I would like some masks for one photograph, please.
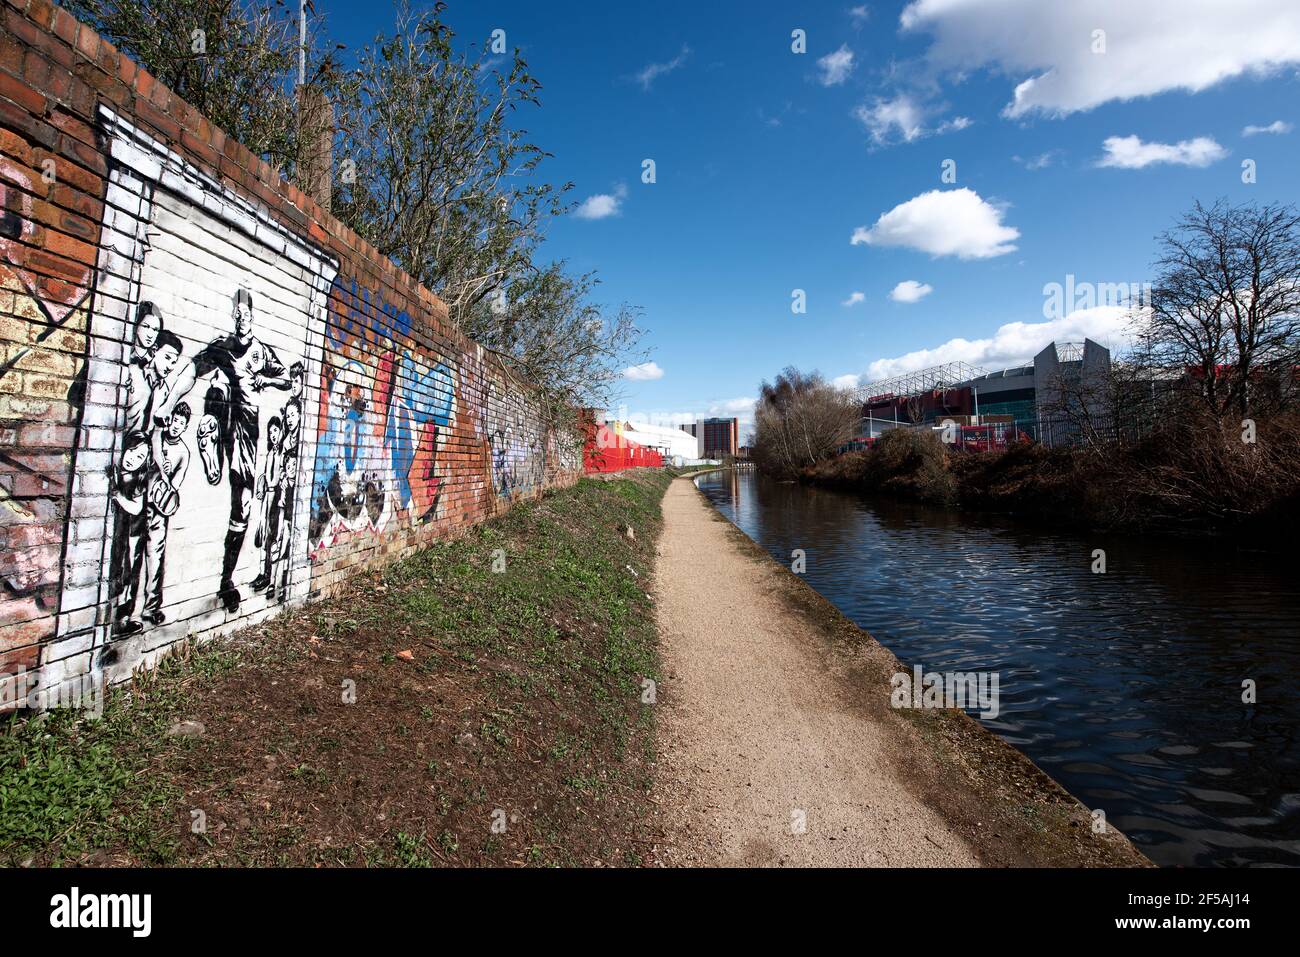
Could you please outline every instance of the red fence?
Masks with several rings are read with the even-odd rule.
[[[584,450],[584,471],[588,473],[607,473],[635,467],[662,467],[663,455],[628,439],[609,425],[592,423],[588,427],[588,436]]]

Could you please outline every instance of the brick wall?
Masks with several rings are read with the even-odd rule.
[[[574,481],[582,466],[580,442],[542,427],[531,392],[493,356],[448,328],[444,304],[94,33],[45,0],[0,0],[0,586],[0,670],[46,692],[92,680],[119,681],[185,637],[220,635],[331,591],[360,569],[397,559],[435,538],[452,535],[547,487]]]

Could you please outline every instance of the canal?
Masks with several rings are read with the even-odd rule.
[[[1028,756],[1092,809],[1098,808],[1156,863],[1165,866],[1300,866],[1300,582],[1293,557],[1247,552],[1207,542],[1073,534],[996,516],[968,514],[773,481],[751,472],[707,473],[695,482],[722,514],[789,568],[793,549],[805,550],[807,582],[910,666],[920,664],[927,671],[998,671],[1001,713],[984,724]],[[1105,550],[1106,573],[1093,573],[1095,548]],[[1245,681],[1254,681],[1256,704],[1243,703]]]

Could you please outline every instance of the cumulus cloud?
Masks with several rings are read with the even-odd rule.
[[[908,304],[917,302],[934,291],[932,286],[912,280],[905,280],[900,282],[891,290],[890,297],[893,301]]]
[[[852,72],[854,63],[854,53],[844,44],[837,50],[818,59],[817,64],[820,71],[819,82],[824,86],[832,86],[842,84]]]
[[[863,380],[873,381],[949,362],[960,361],[992,371],[1029,364],[1039,351],[1053,341],[1090,338],[1114,349],[1131,342],[1131,311],[1122,306],[1100,306],[1073,312],[1063,318],[1035,323],[1013,322],[1000,326],[991,337],[973,340],[954,338],[935,347],[917,350],[897,357],[878,360],[870,364]]]
[[[957,116],[943,121],[933,126],[927,126],[927,118],[944,108],[923,103],[911,94],[901,93],[889,99],[877,97],[870,105],[863,104],[856,107],[852,113],[867,130],[876,146],[886,146],[900,143],[909,143],[925,137],[961,131],[971,126],[973,121],[969,117]]]
[[[757,400],[752,397],[741,397],[714,402],[709,405],[708,412],[710,416],[737,416],[747,413],[751,415]]]
[[[848,9],[848,15],[855,25],[860,25],[868,20],[870,16],[869,8],[865,5],[859,5]]]
[[[899,17],[903,30],[928,33],[934,38],[926,57],[939,69],[962,72],[986,66],[1004,73],[1017,83],[1004,113],[1012,118],[1034,113],[1058,116],[1091,109],[1105,102],[1130,100],[1176,90],[1198,92],[1235,77],[1264,74],[1300,62],[1300,5],[1293,0],[1079,0],[1051,4],[1040,0],[912,0]],[[1104,40],[1104,52],[1094,52]],[[1104,29],[1104,38],[1093,34]]]
[[[1278,120],[1266,126],[1248,125],[1242,131],[1243,136],[1248,137],[1260,134],[1285,134],[1291,132],[1293,128],[1292,124],[1281,120]]]
[[[1139,169],[1156,164],[1167,164],[1204,167],[1225,157],[1228,152],[1212,138],[1202,136],[1172,144],[1145,142],[1135,135],[1125,137],[1111,136],[1102,143],[1105,154],[1098,162],[1098,166],[1128,169]]]
[[[683,45],[679,54],[671,60],[663,63],[653,63],[649,64],[636,74],[636,79],[645,91],[649,91],[653,83],[658,77],[676,70],[685,63],[691,52],[689,46]]]
[[[858,374],[847,374],[836,377],[831,380],[831,384],[837,388],[844,389],[856,389],[860,382],[861,378]]]
[[[848,298],[842,302],[842,306],[849,307],[853,306],[865,301],[865,294],[860,291],[853,291]]]
[[[1014,242],[1020,235],[1018,230],[1002,223],[1003,210],[990,204],[969,188],[951,190],[934,190],[921,194],[883,214],[872,227],[857,227],[850,240],[852,245],[899,246],[915,249],[937,257],[953,255],[963,259],[979,259],[999,256],[1015,250]]]
[[[626,198],[627,190],[625,186],[621,184],[611,194],[595,194],[586,198],[577,208],[573,214],[576,218],[590,220],[597,220],[621,214],[621,203]]]
[[[854,115],[867,129],[875,143],[882,145],[898,141],[911,142],[922,136],[924,132],[923,120],[924,114],[920,105],[909,95],[901,94],[890,100],[877,98],[871,106],[859,105],[854,111]]]
[[[624,378],[633,381],[649,381],[662,379],[665,371],[652,360],[644,363],[628,367],[623,371]]]

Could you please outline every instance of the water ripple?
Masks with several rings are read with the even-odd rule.
[[[1090,807],[1099,807],[1155,861],[1163,865],[1300,866],[1300,586],[1288,565],[1269,556],[1216,546],[1113,536],[1077,536],[985,516],[973,516],[771,482],[751,473],[716,473],[696,482],[722,513],[785,564],[795,548],[805,549],[808,582],[908,663],[937,671],[999,671],[1001,713],[986,725],[1030,756]],[[1095,547],[1106,550],[1108,573],[1090,572]],[[1245,680],[1254,681],[1257,704],[1242,703]]]

